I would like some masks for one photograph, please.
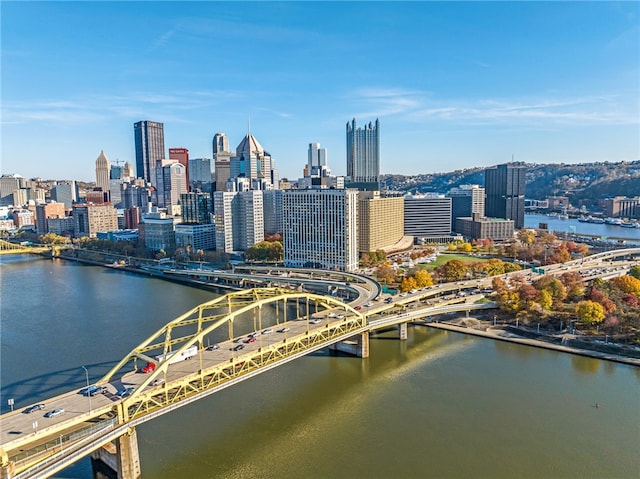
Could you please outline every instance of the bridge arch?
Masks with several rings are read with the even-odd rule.
[[[247,290],[232,292],[199,305],[169,322],[134,348],[97,383],[109,383],[130,361],[134,361],[134,371],[138,372],[137,361],[142,360],[144,364],[153,362],[155,370],[145,375],[145,379],[124,402],[131,404],[145,394],[145,389],[155,380],[165,376],[171,366],[166,354],[180,355],[195,345],[198,351],[197,358],[201,360],[200,354],[204,347],[204,340],[207,336],[226,325],[228,326],[228,341],[238,336],[234,331],[235,322],[240,318],[246,319],[247,313],[253,314],[254,326],[253,332],[263,330],[262,317],[262,309],[267,306],[276,306],[276,326],[288,320],[299,319],[301,313],[309,319],[311,314],[325,310],[338,310],[351,317],[355,317],[363,327],[365,323],[365,317],[350,306],[333,297],[276,288],[256,288]],[[296,317],[287,318],[287,311],[292,307],[296,308]],[[280,304],[282,304],[282,322],[279,315]],[[163,355],[164,360],[158,361],[154,357]]]

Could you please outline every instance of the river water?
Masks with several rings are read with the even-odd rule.
[[[301,359],[192,404],[137,428],[143,479],[198,478],[631,478],[640,477],[640,368],[419,327],[409,328],[409,340],[401,343],[391,331],[371,339],[371,357],[364,360],[321,352]],[[58,261],[3,256],[0,271],[1,282],[0,325],[2,412],[7,410],[7,398],[14,398],[17,408],[85,384],[84,365],[94,381],[136,345],[171,319],[212,297],[212,293],[121,271]],[[57,475],[61,478],[92,478],[90,462],[87,458]]]
[[[609,238],[625,238],[630,246],[640,244],[640,228],[628,228],[615,225],[587,223],[588,222],[581,222],[576,219],[561,219],[556,216],[530,214],[525,215],[525,216],[525,227],[532,228],[537,228],[540,223],[547,223],[549,230],[561,233],[569,233],[599,235]]]

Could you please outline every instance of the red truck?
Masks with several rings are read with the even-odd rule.
[[[166,354],[166,358],[164,355],[159,355],[154,358],[159,364],[165,360],[169,360],[169,364],[177,363],[177,362],[189,359],[197,355],[197,346],[194,345],[188,348],[183,352],[179,355],[175,356],[175,352],[170,352]],[[155,363],[150,362],[140,370],[145,374],[155,371],[156,367]]]

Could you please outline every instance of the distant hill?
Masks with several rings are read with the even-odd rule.
[[[640,160],[635,162],[567,164],[537,164],[513,163],[527,166],[526,183],[526,197],[530,199],[543,199],[549,196],[568,196],[572,204],[576,204],[578,199],[590,202],[595,202],[600,199],[616,196],[626,196],[631,197],[640,195]],[[416,193],[446,193],[452,188],[465,184],[478,184],[484,187],[484,172],[486,168],[472,168],[445,173],[423,174],[414,176],[394,175],[383,175],[381,179],[384,189]]]

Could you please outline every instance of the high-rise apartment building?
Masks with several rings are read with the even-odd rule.
[[[356,187],[360,189],[371,190],[379,190],[380,163],[380,127],[378,118],[374,124],[370,123],[364,127],[356,127],[355,117],[351,122],[347,122],[346,127],[347,161],[347,168],[348,186]]]
[[[188,190],[190,190],[190,185],[189,162],[189,150],[186,148],[169,148],[169,159],[176,160],[185,167],[185,174],[187,185]]]
[[[503,164],[496,167],[485,170],[485,186],[486,194],[485,213],[487,217],[510,219],[514,220],[516,230],[524,227],[526,167],[518,165],[508,164]]]
[[[230,178],[230,164],[231,152],[229,146],[229,142],[226,134],[221,132],[214,135],[212,146],[215,175],[215,191],[226,191],[226,186],[227,182]]]
[[[267,190],[263,191],[263,208],[264,228],[264,232],[268,234],[282,234],[283,230],[283,191],[278,189],[276,190]]]
[[[136,174],[138,178],[143,178],[148,182],[153,183],[156,178],[154,170],[157,161],[166,158],[165,154],[164,135],[163,123],[148,121],[139,121],[134,124],[134,132],[136,163]]]
[[[289,267],[311,267],[344,271],[355,271],[358,266],[358,232],[357,209],[357,189],[307,189],[305,190],[287,190],[283,192],[283,225],[284,259],[285,265]]]
[[[100,188],[106,192],[110,191],[110,180],[111,166],[110,162],[102,150],[95,162],[96,180],[96,186]]]
[[[215,191],[214,196],[214,202],[216,233],[216,250],[228,253],[235,251],[244,251],[255,244],[264,240],[263,192],[258,190],[250,191]]]
[[[404,199],[400,197],[381,197],[379,191],[363,191],[358,194],[358,223],[359,249],[360,253],[373,252],[392,246],[401,241],[404,235]]]

